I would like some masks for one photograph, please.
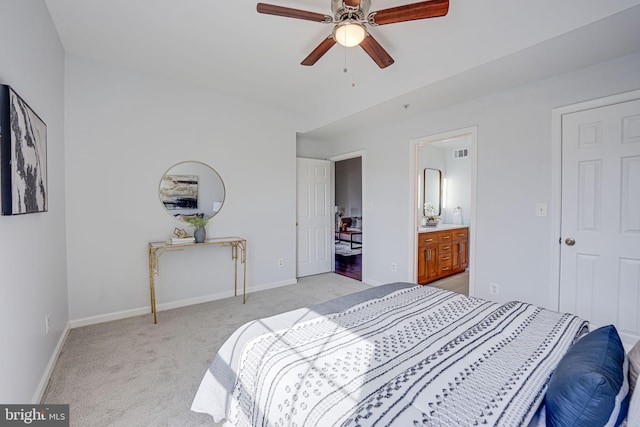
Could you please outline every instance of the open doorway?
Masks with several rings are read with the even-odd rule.
[[[470,128],[427,137],[411,142],[414,146],[413,157],[414,212],[412,226],[412,230],[416,263],[414,273],[417,283],[426,284],[451,290],[473,296],[473,255],[475,199],[475,170],[477,129]]]
[[[334,272],[358,280],[362,280],[363,223],[362,208],[362,157],[354,157],[344,160],[336,161],[334,165],[335,181],[335,203],[334,210],[336,223],[334,241],[335,248],[334,263]]]

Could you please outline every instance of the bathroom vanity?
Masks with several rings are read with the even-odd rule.
[[[468,226],[462,225],[439,224],[435,227],[421,227],[418,231],[417,247],[418,261],[418,275],[417,279],[419,284],[426,284],[445,277],[462,272],[468,267]]]

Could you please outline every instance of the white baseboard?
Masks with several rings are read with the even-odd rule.
[[[380,286],[386,284],[369,278],[363,278],[362,281],[364,283],[371,286]]]
[[[44,395],[54,368],[71,328],[68,322],[61,335],[55,348],[32,398],[31,404],[40,404]]]
[[[138,308],[110,313],[73,320],[69,321],[69,329],[112,321],[141,315],[150,314],[152,309],[148,306]],[[187,306],[197,304],[233,297],[233,291],[226,291],[192,298],[159,304],[156,306],[158,312]],[[247,299],[249,300],[250,293],[298,283],[296,278],[288,280],[268,283],[256,286],[247,287]],[[242,295],[239,291],[239,296]]]
[[[147,314],[151,313],[150,307],[146,307],[142,308],[138,308],[99,315],[78,319],[70,320],[69,324],[71,329],[115,320]]]

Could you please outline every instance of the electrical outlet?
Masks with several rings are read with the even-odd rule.
[[[391,271],[396,272],[397,270],[397,263],[393,262],[395,263],[391,263]]]
[[[283,258],[279,258],[277,261],[277,266],[280,268],[284,266],[284,260]]]
[[[489,291],[491,295],[499,295],[500,291],[500,286],[499,284],[494,282],[490,282],[489,285]]]
[[[50,331],[51,321],[50,322],[50,317],[48,314],[45,318],[45,331],[46,335],[48,335]]]

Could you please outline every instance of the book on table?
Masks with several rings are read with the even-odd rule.
[[[169,241],[170,244],[183,244],[194,243],[196,239],[192,236],[187,236],[189,237],[180,238],[176,237],[172,237]]]

